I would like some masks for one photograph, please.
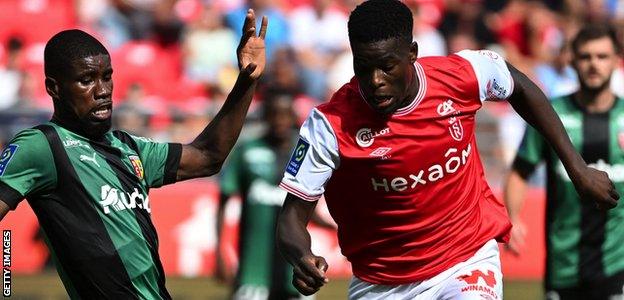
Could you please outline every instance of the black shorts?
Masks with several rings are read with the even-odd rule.
[[[574,287],[557,289],[547,289],[545,297],[546,300],[583,300],[587,299],[594,300],[600,300],[621,299],[623,298],[614,298],[618,296],[624,298],[624,272],[621,272],[605,279],[593,282],[583,282]]]

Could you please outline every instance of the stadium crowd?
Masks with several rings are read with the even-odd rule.
[[[268,94],[283,94],[292,97],[301,122],[312,107],[327,100],[330,95],[353,75],[346,26],[348,14],[360,1],[354,0],[55,0],[17,0],[0,2],[0,111],[0,142],[13,135],[16,131],[49,117],[52,106],[43,86],[43,45],[48,38],[63,28],[80,28],[98,37],[112,53],[114,76],[115,127],[159,140],[188,141],[219,108],[236,77],[237,70],[235,52],[244,12],[248,6],[271,19],[267,40],[269,65],[256,99],[256,104]],[[405,1],[414,12],[414,36],[419,45],[419,56],[446,55],[464,49],[491,49],[504,54],[507,60],[538,82],[549,97],[565,94],[578,87],[576,76],[569,65],[570,54],[566,43],[585,22],[608,20],[621,28],[624,24],[624,2],[615,0],[547,0],[541,1],[519,0],[410,0]],[[499,146],[482,149],[490,170],[503,170],[512,158],[523,131],[523,122],[504,103],[487,106],[480,119],[482,126],[492,129],[484,144]],[[617,93],[624,94],[621,67],[612,82]],[[260,120],[257,105],[253,105],[250,113],[251,125]]]

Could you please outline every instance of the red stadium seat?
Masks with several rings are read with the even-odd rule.
[[[176,91],[174,85],[179,80],[180,70],[179,55],[177,50],[163,49],[153,42],[143,41],[127,43],[112,54],[112,62],[114,71],[113,78],[115,81],[115,99],[123,99],[129,86],[135,83],[141,84],[145,90],[147,95],[158,95],[168,99],[175,97]]]
[[[52,35],[61,30],[75,27],[76,23],[75,11],[72,0],[8,0],[6,1],[0,1],[0,20],[2,20],[2,26],[0,26],[0,42],[4,44],[10,36],[16,36],[20,38],[27,44],[47,41]]]

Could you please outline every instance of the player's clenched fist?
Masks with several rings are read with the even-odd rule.
[[[324,258],[319,256],[310,255],[308,256],[303,256],[302,258],[295,262],[293,270],[293,284],[298,291],[304,295],[310,295],[316,293],[322,286],[328,282],[328,278],[326,277],[325,273],[328,268],[328,264]]]
[[[266,16],[262,17],[261,27],[258,35],[256,32],[256,18],[253,9],[249,9],[246,16],[242,31],[242,36],[237,49],[237,54],[240,71],[250,76],[251,79],[258,79],[262,74],[264,70],[266,61],[265,41],[266,31],[267,33],[268,20]]]
[[[609,178],[606,172],[600,171],[590,167],[586,167],[577,180],[573,180],[577,191],[583,200],[594,201],[599,209],[610,209],[615,207],[619,199],[619,195],[613,183]]]

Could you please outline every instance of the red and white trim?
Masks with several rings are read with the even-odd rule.
[[[403,116],[408,114],[412,112],[424,98],[427,88],[427,81],[425,73],[423,68],[417,60],[414,64],[419,83],[419,89],[417,94],[413,101],[407,106],[397,110],[393,115],[396,116]]]
[[[309,201],[315,201],[319,200],[322,195],[312,196],[305,194],[307,193],[302,192],[295,188],[289,185],[282,181],[279,185],[279,187],[296,196],[304,200]]]

